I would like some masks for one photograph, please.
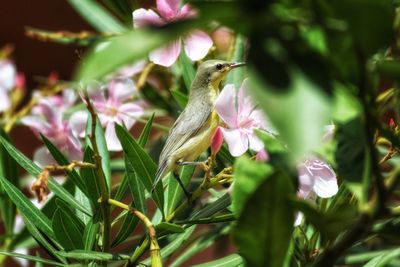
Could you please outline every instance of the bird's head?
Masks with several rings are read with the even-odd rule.
[[[207,84],[211,83],[214,87],[218,87],[219,84],[222,80],[229,72],[231,70],[234,68],[239,67],[245,65],[245,63],[232,63],[222,60],[207,60],[199,66],[196,76],[196,80],[201,83],[207,83]]]

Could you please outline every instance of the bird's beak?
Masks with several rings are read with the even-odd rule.
[[[230,64],[230,68],[233,69],[239,67],[244,66],[247,64],[244,62],[240,62],[242,63],[232,63]]]

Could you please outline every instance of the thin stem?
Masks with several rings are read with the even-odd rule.
[[[89,136],[89,139],[92,145],[93,151],[93,159],[95,163],[98,182],[100,188],[101,194],[100,203],[103,220],[103,234],[102,238],[103,252],[110,252],[110,244],[111,224],[110,207],[108,202],[109,198],[109,191],[106,183],[106,179],[102,167],[102,159],[99,153],[96,137],[96,133],[97,115],[91,102],[86,92],[85,96],[86,103],[88,110],[91,115],[91,132]]]
[[[145,215],[138,210],[125,204],[113,199],[108,199],[108,203],[119,207],[128,211],[141,220],[147,229],[149,235],[147,239],[145,247],[143,242],[141,246],[144,252],[148,245],[148,244],[150,240],[150,251],[152,262],[152,266],[162,266],[161,260],[160,249],[159,245],[158,244],[156,235],[156,231],[153,224],[152,223]]]

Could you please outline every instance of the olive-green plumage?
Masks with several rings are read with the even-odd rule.
[[[211,138],[215,130],[219,124],[219,118],[215,111],[215,101],[219,92],[219,84],[228,72],[233,68],[244,65],[242,64],[235,64],[220,60],[208,60],[201,64],[198,69],[192,84],[187,105],[174,124],[170,131],[164,147],[160,155],[158,168],[155,179],[154,187],[167,172],[176,168],[178,162],[189,161],[193,161],[210,146]]]

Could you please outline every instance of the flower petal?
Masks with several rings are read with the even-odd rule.
[[[10,99],[7,91],[1,87],[0,88],[0,114],[3,111],[7,110],[11,105]]]
[[[141,8],[140,9],[134,10],[132,14],[133,18],[133,23],[134,28],[136,28],[148,26],[160,26],[165,24],[165,23],[162,19],[157,13],[152,10],[148,10]]]
[[[338,191],[338,186],[335,172],[331,168],[328,163],[324,162],[314,158],[309,163],[308,169],[312,173],[314,180],[313,190],[319,197],[324,198],[328,198],[334,196]]]
[[[172,20],[175,18],[179,11],[180,4],[180,0],[158,0],[156,1],[157,5],[157,9],[161,16],[167,20]]]
[[[88,119],[88,113],[84,111],[77,111],[71,115],[69,122],[69,125],[74,135],[77,136],[81,138],[85,137],[85,132]]]
[[[223,143],[223,136],[222,132],[221,127],[217,127],[217,129],[215,130],[211,139],[211,153],[212,155],[216,155],[220,149]]]
[[[107,144],[108,149],[111,151],[121,151],[122,149],[122,147],[118,138],[115,132],[115,124],[112,122],[111,122],[107,124],[107,125],[105,133],[105,137]]]
[[[233,84],[227,84],[223,89],[219,95],[216,101],[215,106],[217,112],[219,116],[229,127],[230,128],[238,128],[237,121],[237,110],[235,105],[236,101],[236,90]]]
[[[161,48],[154,51],[149,54],[149,59],[156,64],[166,67],[169,67],[174,64],[178,57],[181,49],[181,41],[179,38],[178,40],[173,42],[166,46]]]
[[[110,101],[114,103],[118,104],[128,99],[128,98],[133,96],[133,95],[136,91],[136,87],[132,80],[128,78],[123,78],[119,79],[115,79],[110,82],[108,86],[109,98]]]
[[[212,40],[205,32],[197,30],[194,30],[184,40],[184,49],[187,55],[191,60],[195,61],[199,60],[203,58],[207,55],[209,51],[212,46],[213,42]]]
[[[47,132],[51,127],[50,124],[38,116],[26,116],[22,118],[21,119],[22,124],[31,128],[35,131],[44,133],[45,136]]]
[[[140,117],[144,112],[143,108],[139,105],[135,103],[128,103],[121,105],[118,111],[118,117],[125,125],[128,129],[130,129],[136,121],[138,117]]]
[[[11,90],[14,86],[15,88],[16,78],[16,69],[14,65],[11,61],[7,60],[0,60],[0,90]]]
[[[254,134],[249,134],[247,135],[249,142],[249,146],[252,150],[257,152],[262,150],[264,147],[264,143],[256,136],[254,132],[252,133]]]
[[[239,130],[233,130],[222,128],[221,129],[225,140],[228,145],[229,150],[232,156],[237,157],[243,154],[247,151],[248,147],[248,140],[244,140]]]
[[[42,167],[55,163],[55,161],[46,147],[43,146],[43,147],[38,148],[34,153],[33,157],[33,161]]]

